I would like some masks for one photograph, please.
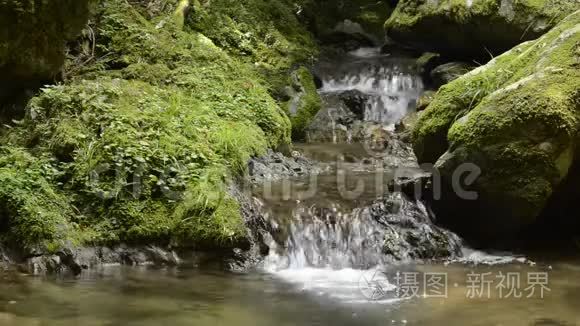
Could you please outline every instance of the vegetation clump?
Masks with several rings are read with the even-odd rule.
[[[84,60],[70,60],[65,67],[66,80],[60,84],[43,88],[28,104],[25,118],[4,130],[0,169],[3,220],[2,234],[23,244],[29,249],[56,250],[65,246],[128,243],[152,243],[209,248],[241,246],[248,241],[238,201],[228,192],[229,184],[244,174],[249,158],[290,142],[291,126],[286,110],[274,97],[285,79],[281,77],[297,64],[305,64],[316,52],[316,46],[305,29],[300,29],[290,2],[236,1],[216,1],[208,2],[167,0],[135,1],[111,0],[98,2],[89,28],[71,49],[70,56]]]

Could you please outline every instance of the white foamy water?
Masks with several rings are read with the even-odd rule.
[[[272,216],[269,212],[264,213],[274,228],[283,228],[286,235],[283,239],[274,240],[271,235],[264,235],[271,251],[264,261],[264,269],[278,278],[294,285],[300,290],[316,295],[334,299],[344,303],[385,303],[393,301],[385,297],[372,300],[365,296],[364,291],[368,279],[372,279],[373,272],[386,261],[381,249],[385,229],[372,219],[359,214],[357,210],[347,213],[341,212],[341,206],[320,210],[306,204],[297,204],[290,217]],[[392,290],[396,288],[383,281],[381,285],[384,291]]]
[[[421,76],[412,68],[412,64],[407,60],[386,57],[380,55],[380,50],[376,48],[362,48],[350,53],[350,59],[335,70],[327,72],[322,74],[323,85],[320,91],[322,93],[339,93],[352,90],[356,90],[368,96],[369,100],[366,104],[364,120],[383,123],[390,125],[397,123],[407,114],[413,111],[420,96],[425,91]]]

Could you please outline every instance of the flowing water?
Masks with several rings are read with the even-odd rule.
[[[258,186],[255,192],[272,230],[264,235],[271,251],[261,265],[244,273],[227,272],[217,268],[197,268],[193,263],[177,268],[129,267],[111,266],[85,272],[78,278],[36,277],[6,273],[0,283],[0,325],[265,325],[573,325],[580,324],[580,260],[539,257],[535,262],[509,253],[490,255],[465,249],[463,258],[437,263],[400,262],[383,255],[381,245],[386,228],[363,212],[363,208],[385,193],[386,185],[395,172],[369,159],[364,147],[356,144],[303,144],[296,147],[306,155],[320,161],[333,162],[333,173],[278,181],[266,187]],[[409,70],[407,60],[381,57],[374,49],[362,49],[351,55],[347,62],[334,69],[322,67],[324,84],[321,92],[337,92],[355,89],[371,96],[365,112],[365,119],[393,124],[408,111],[423,90],[420,78]],[[392,194],[396,209],[393,214],[426,213],[424,206]],[[418,171],[412,167],[406,167],[397,173],[413,174]]]
[[[362,48],[348,54],[347,59],[341,58],[338,62],[331,60],[320,65],[319,69],[323,81],[322,94],[337,93],[353,90],[359,91],[369,97],[364,113],[364,120],[378,122],[391,125],[403,118],[409,111],[413,110],[419,97],[423,91],[423,81],[413,68],[414,61],[406,58],[397,58],[381,55],[378,48]]]

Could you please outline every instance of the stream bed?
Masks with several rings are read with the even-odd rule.
[[[326,108],[337,103],[345,92],[351,92],[349,99],[361,109],[350,116],[331,117],[317,125],[322,128],[328,122],[332,128],[330,138],[314,129],[315,136],[331,142],[296,144],[295,149],[326,167],[320,175],[296,177],[271,183],[267,187],[257,186],[254,193],[273,231],[264,236],[270,252],[259,265],[243,272],[230,272],[218,267],[199,268],[194,263],[165,268],[108,266],[84,272],[78,277],[38,277],[7,273],[0,285],[0,325],[14,326],[41,325],[238,325],[242,326],[305,325],[573,325],[580,324],[580,261],[563,257],[522,257],[507,253],[487,254],[462,247],[448,259],[430,260],[396,259],[386,254],[382,242],[387,236],[385,225],[363,209],[385,194],[387,185],[394,175],[412,175],[420,172],[416,164],[402,164],[377,158],[367,147],[353,142],[353,119],[378,124],[391,132],[395,123],[412,110],[424,88],[418,73],[409,68],[409,60],[382,56],[377,49],[361,49],[353,53],[342,63],[331,62],[321,65],[318,72],[323,82],[320,92],[326,100]],[[395,196],[386,203],[397,207],[397,212],[410,218],[429,215],[422,203]],[[404,259],[416,254],[410,248]],[[338,131],[345,132],[345,137],[339,137]]]

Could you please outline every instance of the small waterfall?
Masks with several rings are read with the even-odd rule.
[[[328,207],[321,208],[308,203],[299,204],[292,211],[289,219],[282,221],[276,221],[276,217],[266,214],[285,238],[270,238],[270,245],[271,251],[268,260],[269,268],[280,269],[299,269],[308,267],[338,269],[346,268],[367,269],[385,263],[385,256],[381,246],[384,240],[385,228],[360,209],[355,209],[349,212],[341,209],[339,203],[333,203]]]
[[[415,69],[413,60],[398,58],[392,58],[380,54],[377,48],[363,49],[352,52],[344,61],[337,63],[326,63],[321,65],[320,71],[323,81],[323,86],[320,91],[323,94],[341,93],[347,91],[355,90],[365,94],[368,98],[364,114],[364,120],[393,125],[414,109],[418,99],[424,90],[422,79]]]
[[[302,201],[290,200],[283,202],[263,202],[262,213],[270,225],[269,230],[263,237],[270,249],[269,253],[264,262],[265,270],[288,282],[297,284],[302,289],[348,302],[368,303],[368,299],[361,291],[361,281],[370,275],[386,268],[396,269],[400,264],[419,259],[437,258],[435,253],[439,252],[442,258],[460,254],[460,240],[455,236],[430,224],[426,209],[421,203],[409,199],[401,193],[391,193],[378,200],[368,203],[359,203],[360,207],[352,207],[357,204],[344,200],[337,200],[327,193],[322,199]],[[386,302],[392,302],[393,297],[385,297]],[[386,284],[391,290],[396,287],[392,284]]]
[[[438,252],[451,256],[459,250],[456,239],[431,224],[424,206],[400,193],[385,193],[384,187],[374,188],[379,181],[383,187],[384,170],[358,172],[352,163],[342,172],[351,181],[363,181],[366,187],[356,199],[343,196],[344,186],[336,176],[319,176],[315,182],[316,194],[306,199],[287,190],[310,188],[306,180],[287,180],[287,184],[274,185],[283,196],[262,196],[262,212],[270,226],[262,236],[269,248],[269,254],[264,262],[264,269],[289,282],[299,284],[305,289],[346,300],[368,302],[361,294],[358,282],[379,269],[415,259],[429,259]],[[320,92],[325,104],[320,129],[330,128],[330,137],[326,137],[324,141],[337,143],[339,135],[350,142],[352,138],[350,127],[362,121],[392,126],[415,108],[416,102],[423,91],[422,79],[414,69],[412,60],[381,55],[378,48],[358,49],[337,62],[322,62],[317,71],[323,82]],[[351,189],[352,184],[345,187]]]

